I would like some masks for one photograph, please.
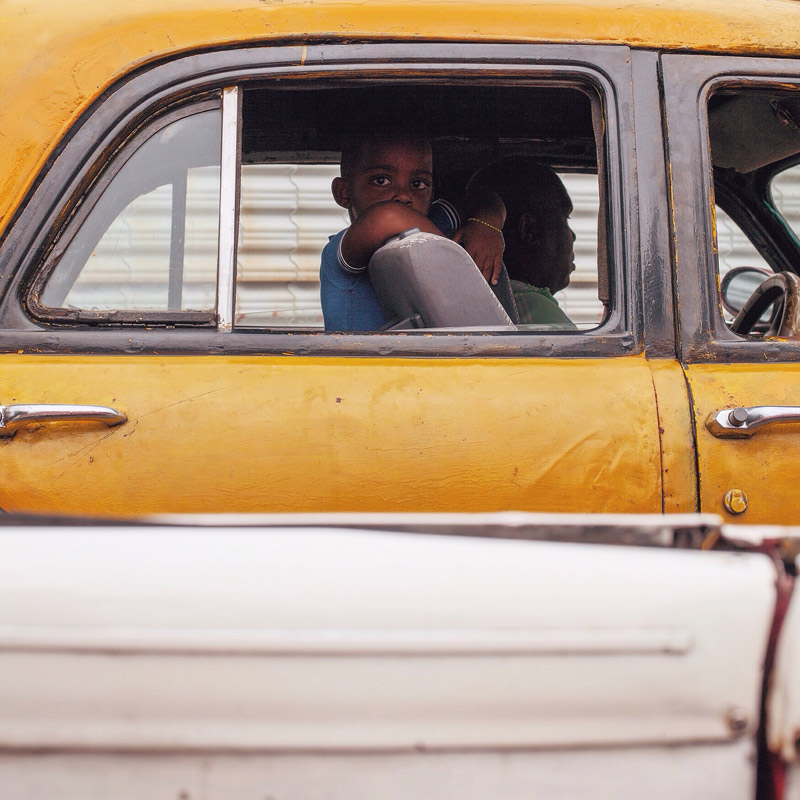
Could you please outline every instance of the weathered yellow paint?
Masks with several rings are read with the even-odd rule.
[[[290,42],[371,40],[514,41],[521,42],[592,42],[648,48],[794,55],[800,50],[800,3],[790,0],[609,0],[537,2],[533,0],[361,0],[116,0],[82,0],[78,4],[56,0],[0,0],[0,27],[4,38],[0,75],[0,235],[50,153],[79,115],[115,80],[143,64],[185,52],[248,42]],[[298,47],[298,63],[304,55]]]
[[[690,513],[698,510],[696,462],[694,448],[694,438],[689,410],[688,393],[683,372],[678,362],[667,358],[649,361],[656,395],[661,445],[663,495],[663,509],[665,513]]]
[[[522,510],[620,512],[661,512],[662,502],[658,425],[650,367],[643,356],[606,359],[495,359],[491,360],[256,357],[70,357],[8,355],[0,357],[0,395],[4,402],[108,404],[128,414],[129,422],[117,428],[54,426],[22,431],[12,440],[0,441],[0,508],[18,511],[54,511],[121,516],[152,512],[423,510],[458,511]]]
[[[705,421],[712,412],[738,406],[779,405],[800,405],[800,364],[720,364],[716,365],[693,365],[686,371],[691,390],[697,435],[701,510],[721,514],[728,522],[790,524],[800,522],[800,459],[797,454],[800,441],[800,424],[784,424],[765,427],[749,439],[718,439],[705,428]],[[733,489],[743,490],[749,500],[747,510],[741,515],[731,514],[724,508],[724,494]]]

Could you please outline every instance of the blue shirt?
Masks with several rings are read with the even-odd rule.
[[[326,331],[372,331],[380,329],[386,321],[369,279],[366,268],[356,269],[347,264],[341,253],[341,243],[347,228],[330,238],[322,252],[320,272],[320,297]],[[460,220],[454,207],[446,201],[438,200],[432,204],[428,217],[446,235],[452,235],[460,226]]]

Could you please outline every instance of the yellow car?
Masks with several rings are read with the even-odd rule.
[[[157,512],[412,510],[650,512],[710,511],[743,522],[798,522],[800,353],[797,305],[800,250],[800,5],[784,0],[680,0],[676,2],[376,2],[216,0],[7,3],[0,4],[4,41],[0,75],[0,467],[0,507],[7,511],[72,512],[119,516]],[[470,317],[363,332],[324,330],[319,291],[320,251],[349,222],[329,192],[345,138],[386,116],[400,119],[431,138],[437,191],[458,193],[487,165],[522,157],[555,170],[571,198],[575,268],[569,288],[554,295],[569,324]],[[517,230],[506,219],[506,253]]]

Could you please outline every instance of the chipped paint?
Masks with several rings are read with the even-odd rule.
[[[54,511],[118,516],[153,512],[288,511],[492,511],[512,509],[552,511],[661,512],[660,445],[650,366],[642,355],[603,359],[411,359],[305,358],[300,369],[296,360],[270,356],[190,357],[0,356],[0,397],[14,396],[13,387],[26,387],[24,401],[110,404],[127,414],[129,422],[110,432],[103,429],[21,430],[2,454],[5,480],[0,488],[0,506],[10,511]]]
[[[649,361],[659,422],[659,433],[661,448],[663,513],[690,513],[698,510],[695,454],[693,445],[694,437],[691,420],[688,412],[689,404],[683,372],[680,365],[673,359],[656,359]]]

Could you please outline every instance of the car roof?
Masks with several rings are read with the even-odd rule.
[[[169,0],[83,0],[71,4],[57,0],[0,0],[0,25],[6,42],[0,62],[0,136],[0,235],[55,146],[74,121],[114,81],[142,65],[190,51],[232,46],[240,43],[390,40],[585,42],[628,45],[632,47],[785,56],[800,53],[800,2],[789,0],[556,0],[544,3],[533,0],[369,0],[359,3],[336,0]]]

